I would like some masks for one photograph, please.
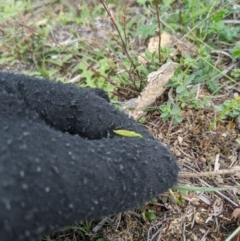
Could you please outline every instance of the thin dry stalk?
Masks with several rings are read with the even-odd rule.
[[[157,33],[159,38],[158,46],[158,50],[159,66],[161,63],[161,28],[160,13],[160,6],[158,2],[158,0],[154,0],[154,3],[156,7],[156,11],[158,26],[158,30],[155,32]]]
[[[198,173],[188,173],[180,172],[178,176],[181,178],[193,178],[204,177],[215,176],[220,175],[233,174],[239,173],[240,169],[240,168],[230,168],[232,169],[227,169],[215,171],[204,172]]]
[[[121,41],[122,44],[121,44],[117,41],[118,43],[121,47],[124,52],[129,60],[139,80],[141,79],[140,76],[139,72],[136,67],[136,66],[133,61],[128,51],[127,40],[126,36],[126,32],[124,32],[125,37],[125,41],[123,38],[114,18],[104,1],[105,0],[99,0],[99,1],[103,6],[105,10],[110,18],[117,32],[119,37],[120,37]],[[124,21],[124,25],[126,23],[125,19]],[[135,80],[133,80],[134,84],[135,86]]]

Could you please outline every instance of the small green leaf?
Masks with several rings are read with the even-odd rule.
[[[146,219],[150,220],[154,220],[156,217],[155,213],[151,212],[145,212],[145,215]]]
[[[164,204],[167,203],[168,199],[167,197],[162,197],[161,200]]]
[[[236,45],[231,51],[233,59],[234,58],[235,59],[240,57],[240,45]]]
[[[176,117],[175,115],[174,122],[175,123],[178,124],[176,123],[181,123],[183,120],[181,116],[177,115]]]
[[[189,191],[187,189],[185,190],[180,190],[180,194],[184,196],[187,196]]]
[[[114,133],[121,136],[128,137],[138,137],[142,138],[142,135],[133,131],[125,130],[122,129],[118,130],[113,130]]]
[[[147,117],[143,116],[138,120],[138,122],[143,124],[146,120],[146,118]]]
[[[180,84],[178,87],[177,85],[176,91],[179,95],[182,91],[183,93],[183,88]]]

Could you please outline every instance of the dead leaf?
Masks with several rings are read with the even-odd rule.
[[[169,55],[174,59],[177,55],[181,55],[182,57],[186,57],[186,55],[190,55],[191,57],[195,57],[197,53],[196,46],[189,41],[186,37],[184,37],[179,33],[172,35],[168,33],[164,32],[161,35],[161,47],[166,47],[166,46],[174,48],[174,51]],[[148,46],[147,48],[151,54],[152,52],[158,51],[159,39],[158,35],[149,39]],[[143,53],[138,56],[138,62],[144,65],[148,63],[148,61],[145,55],[145,53]]]
[[[135,104],[135,108],[133,110],[129,110],[128,113],[131,116],[135,119],[139,119],[140,117],[144,115],[144,109],[148,106],[152,104],[156,99],[157,98],[163,94],[166,88],[164,86],[168,83],[170,79],[173,75],[175,70],[178,65],[177,63],[173,62],[168,62],[156,71],[149,74],[148,77],[148,83],[144,90],[143,90],[135,101],[134,106]]]
[[[240,208],[236,208],[233,212],[232,214],[232,218],[236,219],[240,217]]]
[[[186,55],[190,55],[191,57],[195,57],[197,54],[197,50],[196,46],[192,43],[185,37],[183,36],[179,33],[173,35],[171,39],[172,40],[172,44],[175,48],[178,53],[176,54],[183,56],[181,57],[186,57]]]

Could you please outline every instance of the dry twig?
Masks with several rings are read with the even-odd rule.
[[[235,174],[239,172],[240,171],[240,167],[235,168],[227,169],[222,170],[206,172],[196,173],[180,172],[178,176],[182,178],[192,178],[205,177],[221,175],[231,174]]]

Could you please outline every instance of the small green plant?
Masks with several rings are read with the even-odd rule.
[[[145,218],[150,221],[156,219],[156,214],[152,211],[146,211],[143,213]]]
[[[169,189],[169,192],[179,206],[182,206],[184,201],[182,196],[186,193],[188,192],[182,192],[184,191],[180,190],[180,195],[181,196],[177,197],[176,196],[172,190],[173,189]]]
[[[232,70],[231,75],[232,77],[236,79],[240,77],[240,69],[238,68],[236,68]]]
[[[169,99],[166,104],[159,106],[160,111],[162,112],[160,116],[163,120],[164,121],[172,117],[173,119],[173,124],[176,124],[182,122],[183,118],[181,116],[181,108],[179,107],[179,103],[172,104],[172,103]]]
[[[237,45],[232,49],[231,50],[231,54],[233,59],[239,58],[240,56],[240,44],[238,45]]]
[[[141,38],[145,40],[146,39],[152,36],[154,36],[157,29],[157,24],[151,24],[147,25],[143,24],[143,26],[142,24],[137,32],[137,34],[140,34]]]
[[[195,78],[196,77],[194,73],[190,75],[185,75],[185,74],[181,72],[176,74],[166,86],[167,87],[171,87],[175,88],[176,92],[176,96],[174,102],[169,100],[168,100],[166,104],[159,106],[159,108],[162,113],[160,117],[165,121],[171,117],[174,125],[183,121],[182,114],[182,109],[186,107],[189,108],[199,109],[209,105],[210,104],[210,100],[208,98],[204,97],[200,99],[196,97],[197,87],[197,86],[192,84]]]
[[[240,115],[240,97],[238,97],[232,100],[226,100],[223,104],[219,106],[215,106],[216,109],[221,112],[217,117],[211,124],[208,129],[209,130],[211,130],[213,127],[219,120],[224,119],[228,116],[234,118]]]
[[[221,112],[221,119],[224,119],[229,116],[230,117],[234,118],[240,115],[240,98],[238,97],[232,100],[226,100],[222,105],[216,106],[215,107],[217,110]]]
[[[154,211],[154,206],[149,206],[146,208],[147,207],[143,208],[142,214],[144,218],[150,221],[156,219],[156,215]]]
[[[67,229],[71,229],[78,230],[84,234],[85,236],[89,236],[91,235],[92,227],[92,222],[88,221],[90,222],[82,222],[81,224],[74,226],[69,226],[64,228]]]
[[[26,1],[22,0],[16,2],[12,0],[11,0],[6,4],[5,0],[4,2],[3,0],[1,4],[0,2],[0,23],[12,18],[18,16],[20,12],[29,11],[32,7],[32,5],[30,1]]]

